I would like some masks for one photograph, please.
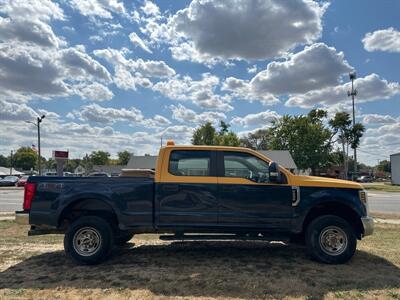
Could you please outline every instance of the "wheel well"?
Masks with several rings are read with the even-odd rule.
[[[58,225],[60,229],[65,230],[71,222],[82,216],[92,215],[101,217],[109,221],[114,228],[117,228],[118,224],[118,220],[116,215],[113,209],[110,205],[103,201],[98,199],[81,199],[75,201],[66,207],[62,212],[60,216]]]
[[[359,215],[353,209],[346,205],[338,202],[332,203],[323,203],[316,206],[311,209],[308,213],[303,223],[303,233],[308,225],[316,218],[323,215],[335,215],[344,219],[354,228],[357,238],[361,238],[363,231],[363,226]]]

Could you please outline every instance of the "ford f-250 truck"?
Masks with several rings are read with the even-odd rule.
[[[142,177],[93,178],[55,177],[29,177],[25,189],[23,211],[16,212],[17,223],[30,223],[29,235],[64,233],[64,251],[78,264],[93,264],[101,262],[108,257],[113,247],[129,241],[135,233],[158,233],[163,240],[245,240],[304,241],[312,258],[325,263],[345,263],[355,254],[357,240],[373,233],[373,220],[368,215],[367,194],[359,183],[326,178],[294,175],[258,152],[247,148],[214,146],[176,146],[171,142],[160,149],[154,174]]]

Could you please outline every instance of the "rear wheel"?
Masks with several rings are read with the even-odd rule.
[[[109,223],[105,220],[96,216],[84,216],[86,217],[81,217],[72,223],[69,227],[64,238],[64,248],[67,255],[79,264],[96,264],[105,260],[109,255],[113,246],[113,232]]]
[[[337,216],[331,215],[325,215],[317,218],[310,223],[306,230],[306,242],[308,251],[313,258],[318,261],[329,264],[337,264],[344,263],[351,259],[355,252],[357,241],[354,229],[347,221]]]

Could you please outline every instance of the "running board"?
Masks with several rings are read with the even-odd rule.
[[[221,235],[213,234],[181,234],[177,235],[160,235],[159,239],[166,241],[181,241],[185,240],[185,241],[208,240],[232,240],[255,241],[283,241],[285,242],[289,240],[287,236],[266,236],[268,237],[260,236],[241,235],[231,234],[225,234]]]

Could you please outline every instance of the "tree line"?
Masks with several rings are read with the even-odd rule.
[[[87,169],[91,169],[95,165],[126,165],[133,154],[127,150],[118,152],[116,159],[112,159],[110,153],[106,151],[99,150],[97,151],[93,151],[81,159],[69,159],[64,166],[64,170],[68,172],[73,172],[79,165]],[[29,147],[21,147],[12,155],[5,156],[0,154],[0,166],[6,167],[8,168],[12,166],[17,169],[26,171],[31,170],[37,170],[37,163],[38,155],[36,151]],[[44,169],[56,169],[56,161],[52,158],[47,159],[43,157],[41,159],[41,164]]]
[[[229,125],[222,121],[221,122],[218,130],[209,122],[196,129],[192,138],[192,144],[197,145],[209,145],[242,146],[257,150],[288,150],[291,154],[298,168],[304,170],[310,168],[312,174],[315,174],[317,169],[328,167],[332,165],[344,165],[346,174],[354,164],[353,160],[349,156],[349,148],[353,149],[359,146],[360,140],[366,128],[361,123],[357,123],[353,127],[350,115],[346,112],[338,112],[332,119],[328,119],[327,111],[324,110],[314,109],[307,114],[294,116],[286,115],[274,120],[269,124],[265,124],[265,129],[261,129],[250,133],[245,137],[239,138],[236,133],[229,130]],[[340,144],[342,149],[334,146]]]

